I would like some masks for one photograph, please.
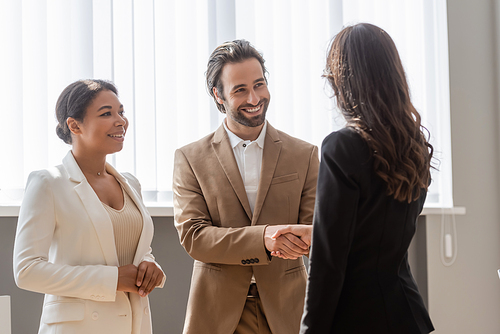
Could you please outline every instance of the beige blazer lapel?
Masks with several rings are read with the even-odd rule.
[[[246,213],[250,220],[252,219],[252,213],[242,178],[228,137],[223,125],[222,125],[215,131],[212,147],[217,158],[237,196]]]
[[[252,222],[251,224],[255,225],[258,220],[260,213],[269,189],[273,177],[275,172],[281,149],[281,145],[282,143],[275,128],[271,126],[268,121],[267,127],[267,131],[265,139],[260,178]]]
[[[114,266],[118,266],[119,264],[117,256],[112,224],[109,216],[100,201],[98,197],[88,182],[70,151],[63,160],[63,164],[68,173],[70,180],[75,183],[74,189],[80,198],[93,224],[97,234],[107,265]]]

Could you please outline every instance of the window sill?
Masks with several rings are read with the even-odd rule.
[[[159,203],[153,202],[145,202],[146,206],[148,210],[152,217],[173,217],[173,203],[163,203],[163,205]],[[461,207],[441,208],[439,207],[425,206],[421,214],[422,216],[433,215],[453,215],[466,215],[466,207]],[[12,205],[0,205],[0,217],[18,217],[20,205],[16,204]]]
[[[168,202],[164,203],[150,202],[144,202],[149,212],[152,217],[173,217],[173,204]],[[0,205],[0,218],[5,217],[18,217],[19,213],[20,205],[15,203],[11,204]]]
[[[424,206],[423,210],[422,211],[421,216],[436,215],[465,215],[466,213],[466,208],[461,206],[450,207],[444,208],[432,206]]]

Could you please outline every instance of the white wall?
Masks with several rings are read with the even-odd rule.
[[[458,256],[455,264],[450,267],[443,266],[440,260],[440,217],[428,217],[427,222],[427,236],[429,309],[438,334],[463,334],[467,333],[500,334],[500,281],[496,272],[500,267],[500,238],[499,209],[500,205],[499,186],[499,120],[497,72],[498,60],[496,54],[498,36],[495,24],[500,18],[495,11],[499,1],[477,0],[448,0],[448,9],[452,138],[454,201],[456,206],[465,206],[468,213],[464,216],[457,216]]]

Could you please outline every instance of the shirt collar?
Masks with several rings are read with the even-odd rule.
[[[241,142],[245,142],[246,141],[242,139],[229,130],[226,124],[226,120],[223,120],[223,125],[228,135],[230,142],[231,145],[233,149]],[[264,125],[258,137],[255,141],[262,150],[264,147],[265,137],[267,129],[267,120],[265,120]]]

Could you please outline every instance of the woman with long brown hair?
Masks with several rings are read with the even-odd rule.
[[[339,108],[347,122],[346,127],[325,137],[322,147],[322,156],[318,180],[309,276],[305,309],[300,333],[429,333],[434,329],[408,265],[407,250],[415,231],[417,219],[423,207],[430,178],[430,165],[433,149],[427,138],[420,116],[412,104],[403,67],[393,40],[384,30],[371,24],[361,23],[344,29],[334,38],[327,59],[325,76],[332,88]]]

